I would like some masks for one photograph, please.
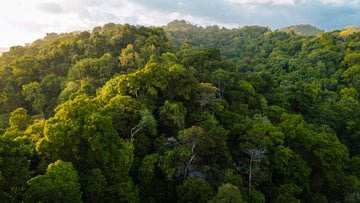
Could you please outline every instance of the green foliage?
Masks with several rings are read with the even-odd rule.
[[[313,149],[312,150],[314,154],[318,159],[323,168],[326,168],[334,170],[339,170],[343,167],[345,167],[345,161],[348,157],[348,151],[346,147],[346,146],[339,142],[338,138],[336,136],[329,134],[325,132],[323,132],[316,135],[312,138]],[[327,170],[325,173],[326,174]]]
[[[141,118],[139,122],[141,127],[142,128],[146,130],[150,135],[155,136],[157,133],[157,123],[155,119],[151,113],[151,112],[145,110],[140,112]]]
[[[28,102],[32,103],[32,109],[36,112],[41,113],[44,106],[46,102],[45,97],[41,92],[40,85],[38,82],[33,82],[26,85],[23,85],[23,90],[22,94],[25,96],[25,100],[30,101]]]
[[[28,126],[30,125],[31,121],[31,117],[27,114],[27,110],[23,108],[19,108],[17,109],[11,113],[11,116],[9,121],[10,129],[16,129],[20,131],[25,131]]]
[[[114,97],[113,97],[104,108],[106,112],[107,111],[112,112],[113,116],[112,118],[113,126],[120,136],[124,138],[128,138],[129,137],[129,133],[134,126],[138,125],[138,119],[140,115],[141,107],[141,103],[135,99],[129,96],[124,96],[118,95]]]
[[[179,199],[180,202],[206,202],[211,199],[214,195],[214,190],[213,190],[208,182],[204,180],[198,179],[194,177],[189,176],[182,184],[177,187],[177,192]]]
[[[20,142],[12,140],[12,139],[0,136],[0,198],[5,202],[15,202],[20,201],[24,198],[23,195],[24,189],[25,191],[26,182],[30,176],[28,169],[29,169],[29,162],[26,157],[25,151],[21,148]]]
[[[125,71],[126,72],[128,72],[132,70],[136,70],[140,64],[140,57],[138,53],[134,50],[134,46],[131,44],[129,44],[126,48],[121,51],[121,55],[119,57],[120,62],[121,66],[121,69]]]
[[[295,185],[289,184],[285,184],[287,185],[281,185],[279,189],[278,190],[278,195],[276,199],[274,200],[277,202],[285,203],[286,202],[296,203],[300,203],[301,201],[295,197],[297,196],[295,195],[299,195],[302,191],[302,189]]]
[[[16,84],[20,86],[28,83],[34,80],[36,81],[38,76],[39,66],[39,64],[37,60],[32,57],[22,57],[10,64],[10,67],[12,67],[15,80]]]
[[[126,179],[130,167],[132,163],[132,146],[128,144],[118,136],[112,125],[112,115],[108,112],[102,112],[97,101],[89,99],[84,96],[80,96],[57,107],[57,112],[54,117],[46,121],[44,129],[44,138],[40,139],[37,144],[36,149],[39,153],[45,155],[49,160],[60,159],[74,163],[75,168],[97,168],[101,163],[101,168],[105,173],[108,180],[117,181]]]
[[[211,78],[213,82],[213,84],[216,84],[219,90],[219,96],[221,99],[224,95],[225,91],[225,89],[227,85],[230,81],[230,72],[222,69],[219,69],[217,70],[211,74]]]
[[[110,54],[104,54],[101,58],[97,59],[89,58],[83,59],[69,69],[68,75],[68,79],[73,81],[82,79],[86,79],[96,88],[100,87],[101,86],[107,81],[108,81],[115,71],[115,67],[116,65],[115,61]]]
[[[190,72],[180,65],[176,64],[169,68],[168,85],[165,91],[164,92],[165,96],[170,100],[174,100],[176,99],[181,101],[193,99],[195,94],[198,89],[198,82],[194,75],[190,73]]]
[[[265,198],[264,194],[257,190],[253,189],[252,189],[249,195],[249,202],[256,202],[263,203],[265,202]]]
[[[252,26],[230,29],[215,26],[201,27],[182,21],[174,21],[161,28],[125,25],[109,23],[90,32],[52,33],[24,47],[13,47],[0,57],[0,175],[0,198],[6,202],[61,202],[68,201],[81,202],[327,202],[359,202],[360,113],[359,94],[360,89],[359,64],[360,33],[356,27],[349,27],[344,31],[324,32],[315,36],[302,36],[293,31],[272,31],[267,27]],[[301,25],[288,28],[312,31],[314,27]]]
[[[12,46],[8,52],[6,52],[2,53],[0,63],[1,61],[1,65],[4,66],[9,64],[13,61],[23,56],[24,56],[25,52],[25,48],[21,46]]]
[[[9,121],[11,114],[1,114],[0,117],[0,127],[4,129],[7,127],[8,127],[9,123]]]
[[[137,187],[135,186],[133,181],[132,180],[128,180],[128,181],[118,183],[107,188],[107,196],[105,197],[105,201],[109,201],[126,202],[139,202],[139,192]],[[101,199],[101,201],[104,201],[104,199]]]
[[[82,202],[81,199],[82,193],[80,189],[79,177],[77,172],[71,163],[59,160],[54,163],[50,164],[47,169],[45,175],[39,175],[33,178],[28,181],[29,188],[26,195],[28,201],[53,202]]]
[[[307,183],[307,179],[311,173],[311,169],[303,159],[297,154],[293,152],[290,148],[282,146],[278,146],[275,150],[274,159],[274,168],[280,173],[288,180],[292,181],[296,183],[301,184],[301,186],[307,186],[308,182]]]
[[[220,187],[219,188],[217,193],[214,199],[213,199],[208,202],[219,202],[224,203],[222,202],[233,203],[238,203],[247,202],[243,200],[241,193],[237,186],[234,186],[228,183],[226,184],[225,184]]]
[[[340,90],[340,93],[339,93],[341,97],[341,99],[345,100],[346,99],[350,98],[355,99],[357,100],[359,96],[359,93],[357,89],[350,87],[352,88],[347,88],[347,87],[345,88]]]
[[[159,108],[159,112],[160,120],[166,128],[167,126],[170,132],[172,130],[170,129],[177,130],[183,130],[185,127],[186,109],[181,102],[172,103],[167,100],[166,100],[163,106]]]
[[[317,35],[323,32],[325,32],[324,31],[317,28],[313,26],[309,25],[305,25],[299,24],[301,25],[294,25],[282,28],[279,30],[282,31],[287,32],[292,31],[297,34],[302,35]]]
[[[84,174],[82,178],[81,178],[83,183],[81,184],[85,186],[83,189],[84,193],[84,200],[88,202],[100,202],[104,200],[106,196],[107,185],[107,181],[102,172],[100,169],[93,169],[88,171],[87,172],[85,176]]]
[[[210,104],[215,100],[217,92],[218,92],[218,88],[217,88],[213,86],[209,83],[200,83],[198,91],[199,91],[199,99],[200,107],[204,107],[206,105]]]

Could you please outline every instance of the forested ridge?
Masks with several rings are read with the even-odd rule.
[[[163,27],[147,27],[109,23],[89,31],[56,34],[52,33],[25,46],[14,46],[0,57],[0,197],[3,202],[265,202],[360,202],[360,34],[355,27],[307,36],[299,35],[292,31],[272,31],[267,27],[251,26],[229,29],[216,26],[202,27],[182,21],[174,21]]]
[[[296,34],[308,36],[314,35],[318,35],[325,31],[323,30],[321,30],[311,25],[307,24],[305,25],[302,24],[298,25],[294,25],[281,28],[280,31],[289,32],[287,31],[292,31],[296,33]]]

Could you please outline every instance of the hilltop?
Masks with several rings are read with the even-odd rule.
[[[319,35],[319,34],[324,32],[324,30],[321,30],[314,26],[307,24],[305,25],[302,24],[298,25],[294,25],[281,28],[280,31],[288,32],[289,31],[293,31],[297,34],[307,36],[314,36]]]

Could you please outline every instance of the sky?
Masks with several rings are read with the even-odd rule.
[[[9,0],[1,3],[0,10],[0,47],[8,47],[30,43],[52,32],[61,33],[79,30],[91,30],[96,26],[101,26],[110,22],[121,24],[128,23],[134,25],[157,26],[165,25],[174,20],[185,20],[193,24],[204,26],[217,25],[221,27],[236,28],[251,25],[269,26],[273,30],[292,25],[301,24],[310,24],[324,30],[329,31],[337,29],[342,29],[347,26],[360,26],[360,0]]]

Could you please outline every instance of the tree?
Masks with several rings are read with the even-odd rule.
[[[176,130],[183,130],[185,127],[186,109],[181,102],[175,102],[173,103],[166,100],[163,106],[159,108],[160,123],[161,122],[170,130],[168,131],[176,132]]]
[[[110,99],[111,100],[107,102],[107,104],[104,108],[105,111],[112,112],[113,116],[112,117],[112,124],[114,128],[122,138],[129,138],[129,133],[134,126],[138,125],[141,110],[141,103],[134,98],[131,97],[127,95],[126,96],[122,96],[118,94]]]
[[[251,107],[255,106],[256,102],[256,94],[255,90],[252,85],[248,82],[243,80],[239,80],[234,86],[225,96],[225,97],[229,102],[232,106],[232,108],[238,112],[241,112],[241,114],[246,114],[247,109],[243,109],[245,105],[246,106],[250,106]]]
[[[358,123],[360,123],[359,116],[359,112],[358,114],[360,107],[359,102],[351,97],[346,98],[348,99],[343,99],[334,104],[334,110],[337,114],[338,116],[336,122],[337,120],[337,128],[335,128],[337,133],[342,135],[342,136],[338,138],[344,143],[345,143],[349,150],[351,154],[357,154],[359,150],[358,151],[359,147],[357,140]]]
[[[128,180],[128,173],[133,160],[133,148],[132,144],[126,143],[123,139],[119,137],[116,131],[112,125],[112,117],[111,112],[103,110],[97,99],[90,99],[85,96],[77,96],[74,100],[70,100],[57,107],[55,116],[46,121],[44,129],[44,137],[39,140],[35,149],[46,159],[51,160],[56,160],[60,159],[68,162],[72,162],[77,170],[81,173],[86,173],[87,169],[98,168],[103,171],[109,185]]]
[[[358,74],[359,76],[360,72],[360,65],[358,64],[355,65],[350,67],[343,72],[341,76],[347,84],[351,84],[359,80]]]
[[[23,85],[23,89],[22,93],[25,97],[25,100],[31,103],[32,108],[35,112],[44,114],[43,113],[43,109],[46,103],[46,98],[44,94],[42,94],[42,91],[39,83],[37,82],[33,82],[26,85]]]
[[[83,175],[81,178],[83,189],[84,194],[83,195],[83,200],[87,202],[100,202],[105,200],[106,194],[107,187],[108,187],[106,178],[105,178],[100,169],[92,169],[87,171],[86,175]]]
[[[245,202],[242,197],[242,195],[238,187],[233,185],[229,183],[226,183],[219,187],[218,191],[214,198],[208,202],[211,203],[241,203]]]
[[[30,175],[28,170],[29,168],[29,162],[26,156],[25,151],[21,146],[19,142],[9,138],[0,135],[0,199],[5,202],[20,202],[23,198],[23,193],[25,188],[26,182]]]
[[[168,85],[164,92],[164,96],[171,101],[173,100],[177,100],[184,101],[194,99],[194,94],[195,96],[197,89],[198,91],[198,80],[186,69],[180,65],[176,64],[169,68]]]
[[[224,96],[225,90],[226,87],[229,82],[230,78],[230,72],[222,69],[219,69],[215,71],[211,74],[211,77],[213,84],[216,84],[219,90],[218,93],[218,95],[220,99]]]
[[[347,87],[345,88],[340,90],[340,95],[342,100],[344,100],[350,98],[357,100],[359,96],[359,93],[357,89],[353,88],[354,87],[348,88]]]
[[[89,57],[90,58],[99,58],[104,55],[105,49],[107,42],[107,37],[99,33],[93,33],[89,39],[88,43],[85,44],[85,55]]]
[[[66,162],[59,160],[54,163],[50,164],[47,169],[45,175],[39,175],[33,178],[28,181],[29,188],[26,193],[27,201],[31,201],[36,202],[38,201],[43,202],[82,202],[81,198],[82,194],[80,188],[79,178],[78,173],[70,162]]]
[[[31,117],[27,114],[27,110],[23,108],[19,108],[15,110],[11,113],[10,121],[9,119],[10,130],[11,129],[17,129],[21,131],[25,131],[27,127],[31,124]]]
[[[279,189],[278,190],[278,195],[276,199],[275,198],[275,202],[286,203],[300,203],[301,201],[295,197],[298,195],[302,192],[302,189],[295,185],[291,184],[284,184],[286,185],[281,185]]]
[[[207,83],[200,83],[199,90],[198,88],[199,93],[199,97],[200,97],[199,101],[200,103],[200,107],[204,107],[206,105],[211,103],[215,100],[216,96],[217,91],[218,93],[218,88],[217,88],[211,85],[213,84]]]
[[[282,133],[280,129],[274,126],[269,122],[266,120],[259,120],[261,121],[254,124],[253,124],[252,128],[247,131],[246,134],[239,137],[239,141],[243,141],[240,144],[240,149],[245,150],[245,151],[254,148],[258,148],[270,151],[272,151],[276,146],[284,144],[285,135]],[[258,119],[266,119],[266,117],[261,117]]]
[[[279,106],[275,105],[270,105],[272,106],[267,106],[263,108],[263,112],[264,116],[266,116],[271,122],[271,123],[275,125],[276,124],[280,123],[280,119],[283,112],[284,114],[286,111],[285,109]]]
[[[17,108],[21,107],[21,106],[25,105],[25,101],[20,92],[20,88],[19,87],[16,83],[12,68],[8,66],[4,66],[0,68],[0,105],[1,103],[0,108],[1,113],[7,113],[11,112]]]
[[[173,183],[177,176],[179,165],[181,165],[179,162],[179,156],[177,152],[168,150],[163,154],[156,153],[147,155],[142,159],[141,165],[139,169],[138,178],[140,182],[141,187],[144,193],[142,201],[174,201],[175,189]],[[157,187],[154,187],[155,183]]]
[[[289,147],[285,147],[281,145],[275,149],[274,156],[273,166],[276,171],[275,174],[281,174],[281,175],[285,181],[290,182],[300,186],[302,188],[308,188],[309,186],[309,177],[311,173],[311,169],[306,161],[302,159],[300,155],[293,152]]]
[[[289,88],[286,94],[287,98],[290,103],[292,108],[296,113],[300,113],[306,115],[311,115],[311,112],[313,112],[313,108],[316,106],[318,102],[319,88],[310,84],[307,84],[303,82],[297,82],[297,83]]]
[[[204,156],[208,152],[210,152],[208,150],[212,149],[216,146],[215,145],[214,141],[210,138],[203,128],[202,128],[198,126],[192,126],[192,127],[179,132],[178,138],[180,139],[187,148],[189,150],[185,152],[186,160],[186,162],[184,168],[184,173],[183,171],[184,176],[187,176],[188,172],[192,167],[193,162],[195,161],[198,155],[200,155],[200,157]]]
[[[126,94],[126,91],[130,95],[135,97],[145,104],[147,104],[149,109],[153,109],[154,107],[158,105],[157,102],[163,102],[161,96],[159,99],[159,94],[165,91],[168,84],[168,80],[167,80],[169,72],[168,68],[163,64],[159,60],[154,54],[149,61],[143,69],[132,74],[127,75],[121,78],[118,83],[118,87],[121,94]]]
[[[56,107],[60,102],[58,99],[60,92],[61,94],[62,89],[61,84],[65,81],[65,77],[59,77],[54,74],[50,74],[43,78],[40,84],[41,92],[45,97],[46,102],[43,109],[44,115],[45,118],[49,118],[49,117],[54,115],[54,110]]]
[[[344,58],[344,63],[345,63],[347,67],[352,67],[357,65],[360,64],[360,54],[358,53],[349,53],[351,54],[347,54]]]
[[[113,74],[115,70],[116,65],[114,61],[114,58],[109,54],[105,54],[100,58],[96,59],[90,58],[83,59],[69,69],[68,78],[71,80],[80,80],[85,79],[89,81],[96,89],[106,83],[105,82],[109,80]]]
[[[179,200],[179,202],[206,202],[212,198],[214,194],[214,191],[208,182],[204,180],[195,178],[196,177],[189,176],[182,184],[177,187],[177,192]]]
[[[349,155],[347,147],[341,143],[336,136],[325,132],[321,132],[312,137],[312,148],[311,150],[315,159],[311,161],[312,167],[313,169],[317,168],[321,166],[322,175],[329,179],[329,180],[333,179],[336,172],[341,170],[345,165],[345,160],[347,160]]]
[[[202,154],[206,153],[206,149],[208,148],[212,148],[216,145],[215,144],[208,136],[204,129],[198,126],[192,126],[192,127],[179,132],[179,139],[184,142],[191,151],[192,153],[196,154],[200,153]]]
[[[35,58],[31,57],[22,57],[10,64],[10,65],[13,69],[13,72],[17,85],[21,87],[22,85],[27,84],[33,81],[37,81],[38,79],[39,67],[39,63]]]
[[[58,97],[60,103],[63,103],[70,99],[74,99],[74,97],[73,97],[78,90],[80,89],[81,85],[81,81],[77,80],[78,81],[71,81],[67,83],[65,88],[61,91]]]
[[[265,158],[264,154],[266,153],[266,150],[256,149],[250,149],[245,152],[249,156],[248,181],[248,191],[249,197],[251,197],[252,189],[253,177],[254,173],[258,172],[260,169],[259,165],[260,165],[261,160]],[[250,201],[252,201],[251,198]]]
[[[187,43],[183,43],[180,48],[180,50],[181,51],[177,52],[177,56],[181,62],[183,64],[185,68],[189,68],[190,64],[191,66],[192,58],[195,53],[191,44]]]
[[[157,133],[157,123],[151,112],[150,112],[146,110],[140,112],[141,116],[141,118],[138,124],[139,125],[137,125],[131,129],[130,134],[130,142],[132,141],[135,135],[136,134],[141,130],[145,130],[145,132],[153,136],[155,136]]]
[[[133,70],[133,71],[137,69],[140,64],[140,57],[138,53],[134,50],[134,46],[132,44],[128,44],[126,48],[121,51],[121,55],[119,57],[120,62],[121,66],[121,69],[125,71],[126,72]]]
[[[23,56],[24,56],[26,48],[22,46],[14,46],[10,48],[9,52],[6,52],[2,53],[2,54],[0,62],[1,62],[1,66],[4,66],[9,64],[15,60]]]

